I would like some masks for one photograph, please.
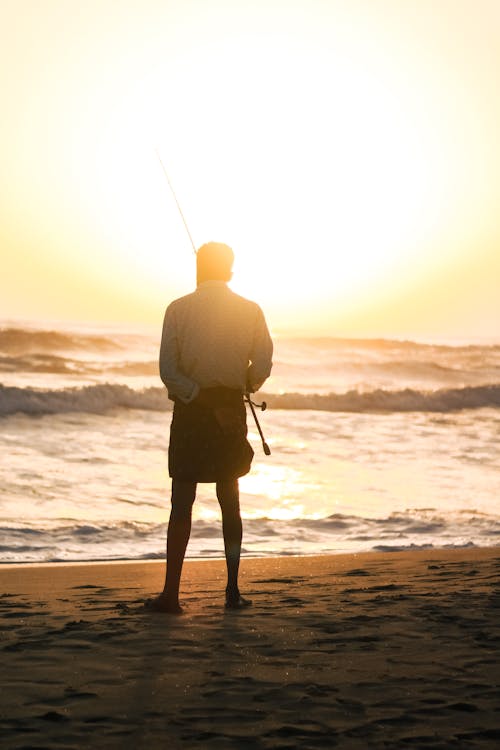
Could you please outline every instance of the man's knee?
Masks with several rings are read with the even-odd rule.
[[[240,517],[239,494],[238,479],[216,483],[216,492],[223,516],[226,517]]]
[[[170,518],[174,520],[188,520],[191,518],[192,508],[195,498],[196,492],[196,483],[186,482],[182,482],[174,479],[172,482],[171,509],[171,513]]]
[[[221,500],[219,498],[219,502],[222,514],[223,521],[240,521],[241,517],[239,501],[238,497],[234,496],[230,498],[226,497]]]

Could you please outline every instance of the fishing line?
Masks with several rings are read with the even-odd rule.
[[[193,249],[194,254],[196,255],[196,247],[190,232],[185,218],[178,200],[175,192],[164,165],[162,161],[158,150],[156,148],[156,153],[162,168],[168,184],[173,196],[187,233]]]

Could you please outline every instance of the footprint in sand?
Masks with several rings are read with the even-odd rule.
[[[370,572],[364,569],[354,569],[341,574],[344,576],[368,576],[372,575]]]

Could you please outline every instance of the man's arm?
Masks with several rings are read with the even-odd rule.
[[[273,344],[262,310],[257,305],[257,313],[252,350],[250,354],[250,359],[251,363],[247,372],[247,391],[254,392],[258,390],[269,376],[271,371],[272,365]]]
[[[160,377],[168,390],[168,394],[170,399],[178,398],[185,403],[191,402],[199,394],[199,385],[180,372],[178,365],[179,357],[177,335],[177,327],[175,317],[175,313],[170,305],[166,311],[163,326],[159,360]]]

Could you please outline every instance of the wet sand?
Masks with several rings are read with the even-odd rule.
[[[500,628],[500,548],[470,549],[307,557],[248,559],[242,561],[241,590],[255,602],[252,608],[237,612],[224,610],[225,569],[223,561],[186,562],[182,601],[187,613],[180,617],[144,612],[143,602],[161,589],[165,565],[156,562],[1,567],[0,623],[2,658],[0,733],[3,748],[233,748],[486,748],[500,745],[498,640]]]

